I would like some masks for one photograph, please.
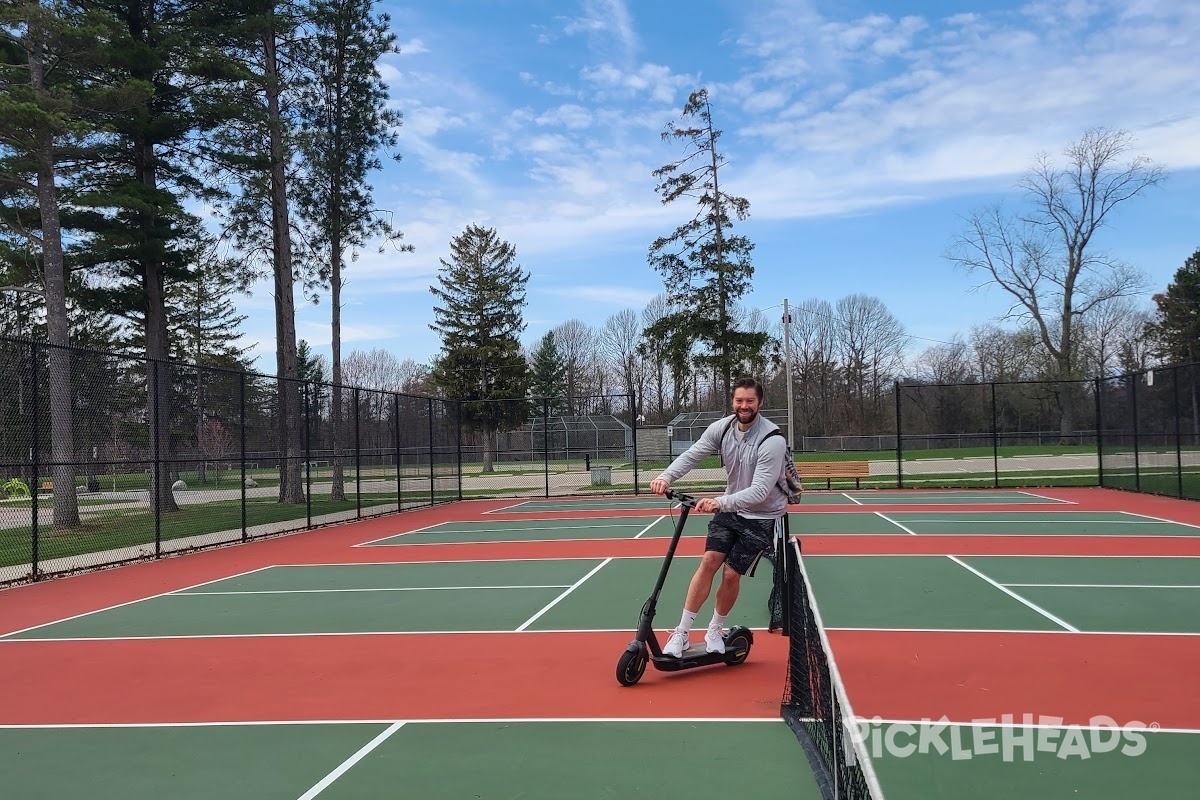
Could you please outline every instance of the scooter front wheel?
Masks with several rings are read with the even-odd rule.
[[[637,683],[644,673],[648,662],[648,655],[644,646],[630,646],[619,659],[616,671],[617,680],[623,686],[631,686]]]

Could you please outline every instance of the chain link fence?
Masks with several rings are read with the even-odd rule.
[[[719,412],[683,414],[667,426],[643,427],[635,398],[624,394],[470,402],[327,384],[172,362],[155,362],[136,355],[89,351],[0,338],[0,585],[295,531],[461,499],[645,493],[649,483]],[[1192,364],[1090,381],[941,384],[895,383],[892,397],[871,398],[878,407],[894,404],[893,422],[884,429],[814,437],[795,430],[795,458],[846,476],[811,481],[812,488],[1013,487],[1089,485],[1200,499],[1200,372]],[[720,489],[725,473],[716,456],[689,475],[690,488]],[[764,412],[786,430],[786,411]]]

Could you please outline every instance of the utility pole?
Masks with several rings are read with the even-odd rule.
[[[787,440],[790,448],[795,449],[793,431],[793,404],[792,371],[792,363],[790,341],[790,328],[791,318],[786,297],[783,301],[783,316],[784,346],[786,369],[786,386],[788,410],[788,421]]]

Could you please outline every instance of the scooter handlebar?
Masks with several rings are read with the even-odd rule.
[[[676,500],[682,505],[694,508],[699,498],[671,489],[666,489],[665,496],[669,499]]]

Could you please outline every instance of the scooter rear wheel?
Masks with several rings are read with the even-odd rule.
[[[727,638],[725,643],[728,656],[725,663],[728,665],[738,665],[744,662],[748,657],[752,644],[752,640],[750,634],[744,631],[739,631]]]
[[[637,683],[644,673],[648,662],[648,656],[644,648],[638,649],[627,649],[619,659],[616,671],[616,676],[619,683],[624,686],[631,686]]]

